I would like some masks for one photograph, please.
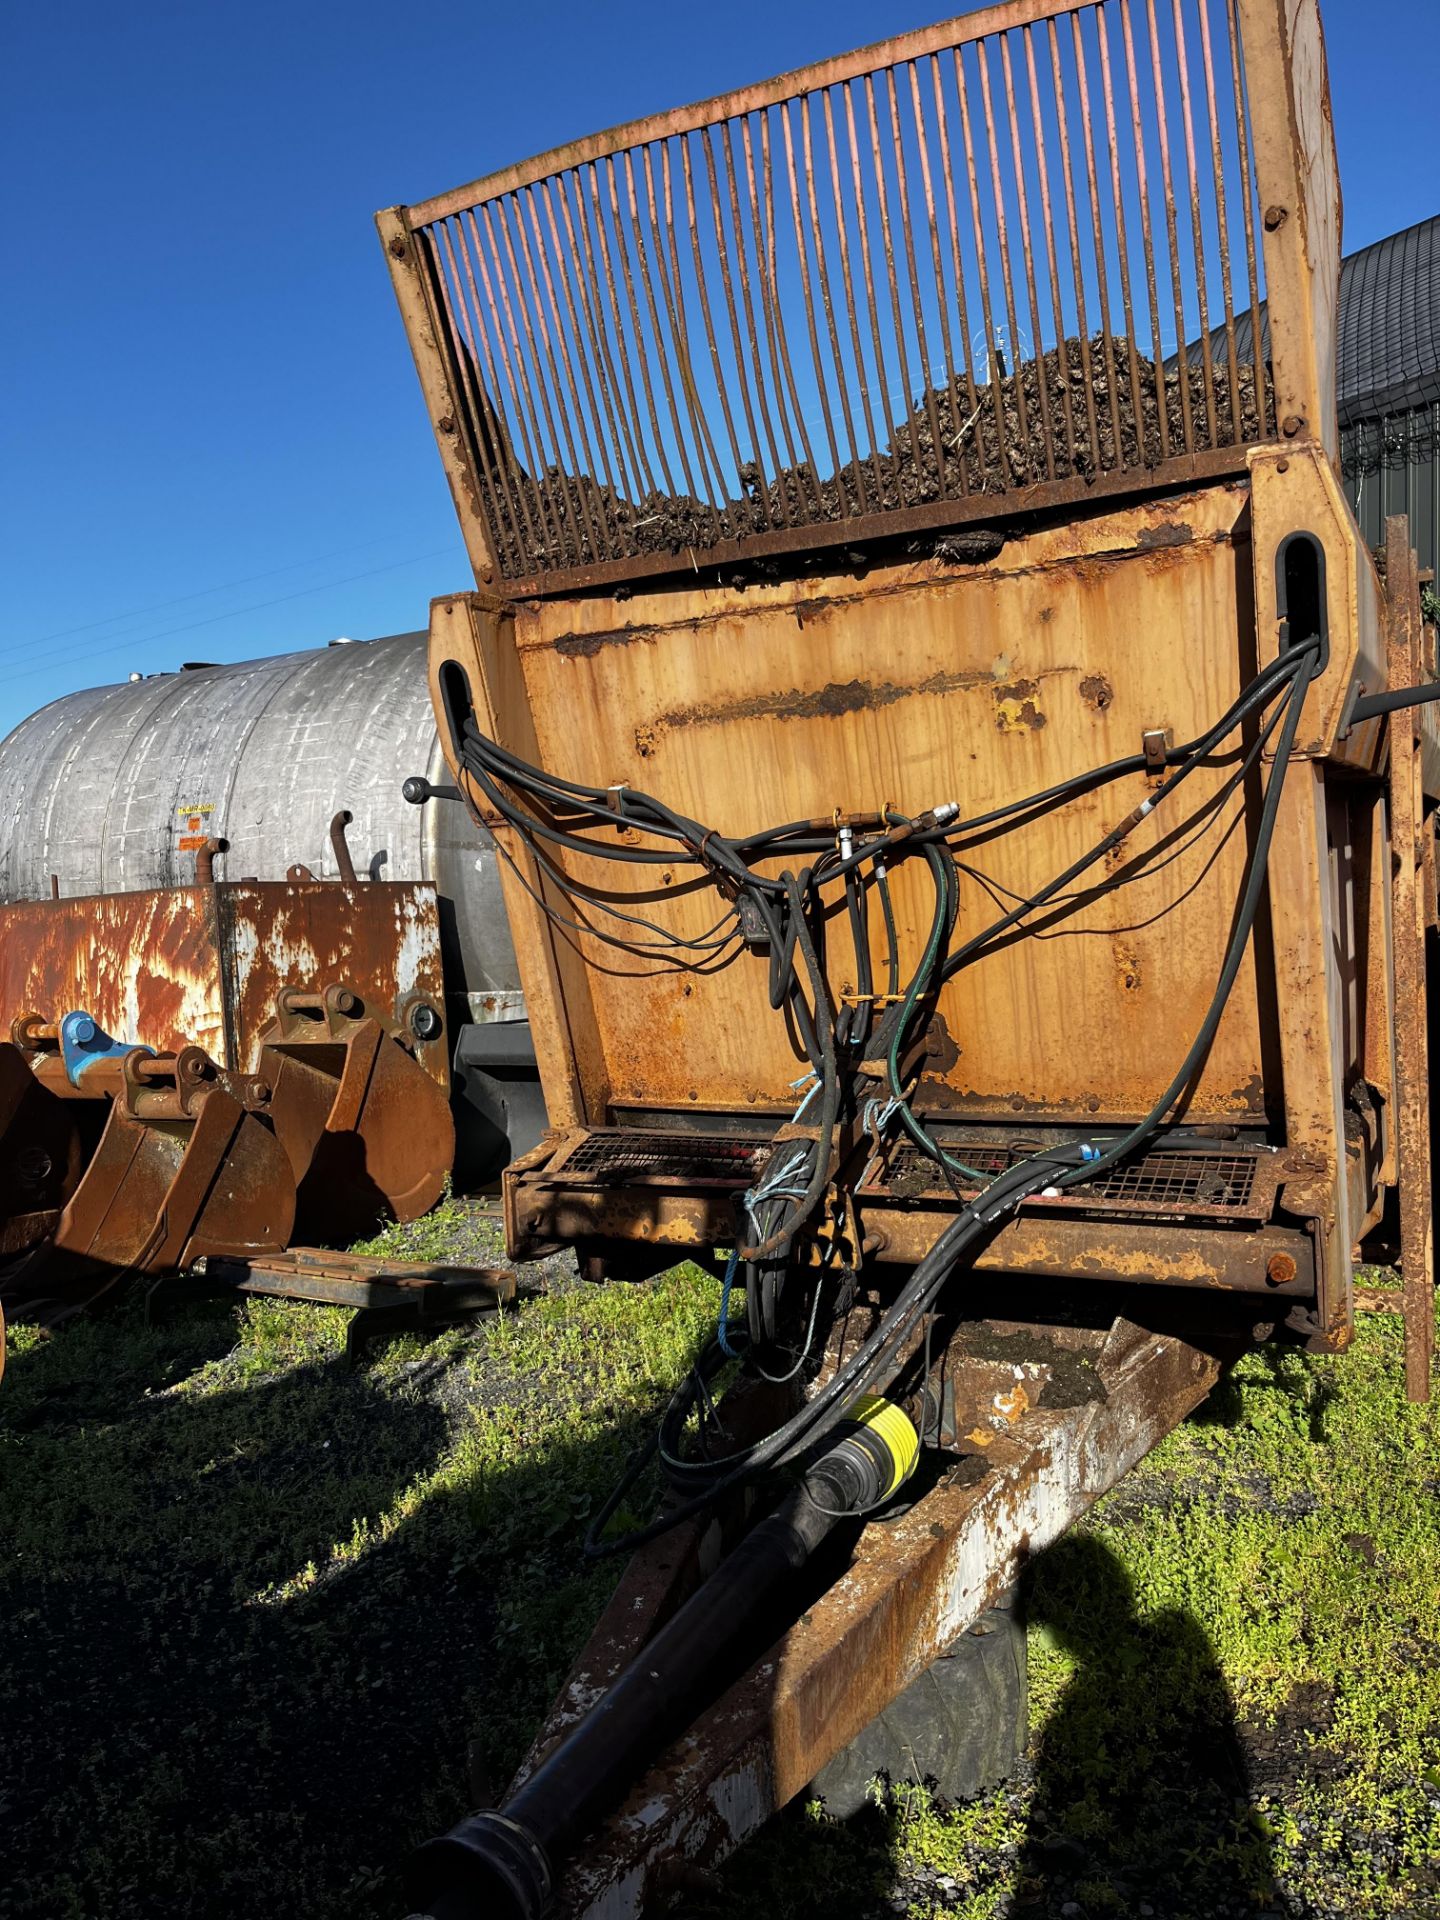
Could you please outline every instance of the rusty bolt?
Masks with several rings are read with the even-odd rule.
[[[439,418],[437,425],[439,431],[447,435],[453,435],[456,430],[456,424],[453,415],[447,413]]]
[[[396,235],[389,243],[389,251],[392,257],[399,259],[404,259],[406,252],[406,243],[402,236]]]
[[[1304,417],[1296,415],[1290,415],[1284,417],[1281,423],[1281,429],[1284,436],[1288,438],[1294,438],[1301,433],[1305,425]]]
[[[1275,1322],[1257,1322],[1252,1327],[1251,1331],[1253,1339],[1258,1343],[1267,1342],[1275,1333]]]
[[[269,1083],[263,1079],[257,1077],[249,1080],[247,1084],[247,1095],[252,1102],[262,1105],[268,1103],[272,1095],[272,1090]]]
[[[415,1038],[422,1043],[432,1042],[439,1037],[442,1027],[440,1015],[434,1007],[423,1001],[413,1007],[410,1014],[410,1027]]]
[[[1265,230],[1269,232],[1275,232],[1284,224],[1288,216],[1287,209],[1278,205],[1272,205],[1266,209],[1263,217]]]
[[[1275,462],[1275,470],[1277,474],[1282,474],[1288,472],[1289,468],[1289,463],[1287,459],[1281,458]]]
[[[359,1003],[357,995],[348,989],[339,989],[334,994],[332,1003],[335,1011],[344,1016],[353,1016],[359,1011]]]
[[[1267,1263],[1266,1273],[1269,1283],[1278,1286],[1288,1284],[1295,1279],[1297,1272],[1297,1264],[1293,1256],[1282,1252],[1278,1252],[1271,1255]]]
[[[1086,1103],[1087,1110],[1093,1113],[1099,1110],[1101,1103],[1098,1096],[1093,1094],[1087,1098]]]

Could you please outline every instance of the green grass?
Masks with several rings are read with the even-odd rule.
[[[903,1894],[918,1872],[949,1876],[957,1886],[903,1901],[913,1915],[952,1910],[980,1920],[1029,1899],[1038,1913],[1058,1874],[1083,1914],[1132,1914],[1144,1898],[1157,1912],[1201,1920],[1229,1910],[1353,1916],[1440,1916],[1440,1411],[1403,1400],[1399,1317],[1362,1316],[1351,1352],[1333,1360],[1265,1350],[1243,1361],[1200,1412],[1161,1445],[1077,1530],[1041,1559],[1029,1584],[1032,1762],[1021,1782],[948,1813],[911,1789],[845,1836],[813,1808],[757,1843],[739,1865],[746,1901],[799,1915],[874,1913],[876,1891]],[[843,1850],[849,1902],[805,1890]]]
[[[410,1845],[461,1813],[477,1780],[503,1785],[610,1592],[618,1568],[579,1560],[578,1535],[715,1313],[715,1283],[684,1267],[643,1286],[558,1285],[497,1323],[375,1345],[361,1370],[343,1367],[344,1313],[278,1302],[189,1302],[152,1328],[133,1306],[44,1338],[13,1329],[0,1401],[0,1915],[6,1920],[134,1920],[157,1913],[379,1920],[403,1911],[394,1871]],[[1258,1354],[1038,1567],[1029,1590],[1033,1755],[1009,1786],[948,1812],[911,1784],[842,1827],[817,1807],[794,1809],[732,1863],[716,1895],[721,1911],[787,1919],[948,1912],[973,1920],[1026,1911],[1162,1915],[1201,1920],[1226,1912],[1432,1917],[1440,1908],[1440,1414],[1403,1402],[1398,1318],[1366,1316],[1346,1357]],[[491,1227],[451,1201],[429,1222],[379,1238],[377,1253],[474,1260]]]

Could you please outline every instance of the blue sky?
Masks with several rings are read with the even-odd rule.
[[[0,732],[57,693],[195,659],[229,660],[423,625],[429,597],[471,582],[370,217],[378,206],[435,192],[588,131],[751,80],[942,16],[937,0],[724,0],[719,8],[616,0],[609,5],[311,4],[78,4],[10,10],[5,48],[10,84],[0,127],[10,231],[0,344],[6,376],[0,503]],[[1440,174],[1423,78],[1436,30],[1435,0],[1331,0],[1325,11],[1349,250],[1440,211]]]

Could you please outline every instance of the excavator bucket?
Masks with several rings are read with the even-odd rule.
[[[62,1209],[79,1184],[86,1158],[76,1103],[61,1099],[37,1077],[20,1045],[0,1041],[0,1260],[28,1251],[56,1229]]]
[[[81,1013],[60,1023],[62,1054],[46,1053],[25,1069],[39,1093],[82,1109],[109,1102],[95,1151],[58,1215],[53,1234],[6,1274],[3,1285],[9,1317],[53,1324],[92,1304],[127,1276],[177,1271],[210,1254],[245,1256],[277,1250],[287,1245],[294,1217],[294,1184],[284,1150],[252,1107],[261,1104],[259,1088],[227,1075],[196,1047],[167,1056],[112,1043]]]
[[[398,1023],[373,1016],[354,990],[332,985],[322,995],[286,990],[277,999],[275,1020],[262,1032],[255,1074],[270,1090],[268,1115],[288,1159],[296,1190],[296,1228],[301,1239],[335,1245],[355,1238],[391,1216],[403,1222],[419,1217],[440,1198],[454,1155],[454,1125],[445,1092],[417,1062],[406,1041],[413,1019]]]

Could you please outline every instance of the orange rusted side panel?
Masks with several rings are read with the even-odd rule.
[[[1086,518],[1010,541],[994,563],[956,568],[928,560],[735,592],[721,588],[516,605],[512,645],[540,764],[601,787],[623,782],[661,795],[679,811],[737,837],[770,823],[892,803],[910,813],[949,799],[971,815],[1139,750],[1149,728],[1193,738],[1223,711],[1249,676],[1251,573],[1248,489],[1225,486]],[[945,1030],[920,1093],[921,1106],[967,1118],[1062,1115],[1112,1121],[1145,1112],[1204,1017],[1247,855],[1237,792],[1215,805],[1234,761],[1197,773],[1167,812],[1137,829],[1108,878],[1147,852],[1154,869],[998,948],[953,980],[938,1003]],[[581,933],[565,938],[598,963],[556,1027],[577,1055],[597,1042],[603,1070],[588,1078],[585,1121],[603,1125],[607,1108],[778,1111],[792,1106],[799,1058],[767,1003],[765,962],[747,954],[704,976],[630,963]],[[957,945],[1000,911],[991,887],[1025,894],[1078,856],[1145,797],[1141,775],[1077,799],[1022,830],[965,851]],[[1248,956],[1191,1107],[1192,1117],[1258,1118],[1267,1089],[1252,955]],[[682,865],[658,869],[634,907],[666,927],[700,936],[723,910],[713,891]],[[915,860],[891,871],[903,955],[922,947],[932,907],[926,870]],[[615,868],[565,851],[562,862],[591,883],[614,887]],[[523,923],[535,905],[515,886],[506,896],[525,971]],[[531,967],[524,977],[532,1007],[556,990]]]
[[[107,1033],[169,1052],[194,1044],[227,1064],[221,961],[215,888],[194,887],[10,904],[0,909],[0,1033],[8,1034],[12,1020],[33,1012],[50,1020],[79,1007],[92,1014]]]
[[[20,1015],[37,1012],[48,1020],[82,1007],[114,1036],[167,1052],[197,1044],[234,1071],[252,1066],[259,1034],[274,1016],[276,995],[287,985],[312,991],[329,984],[349,985],[381,1019],[392,1020],[406,995],[421,994],[445,1015],[437,907],[430,882],[370,882],[352,889],[328,882],[278,883],[240,882],[16,904],[0,908],[0,1034]],[[416,1049],[427,1074],[448,1091],[448,1039],[443,1035]]]

